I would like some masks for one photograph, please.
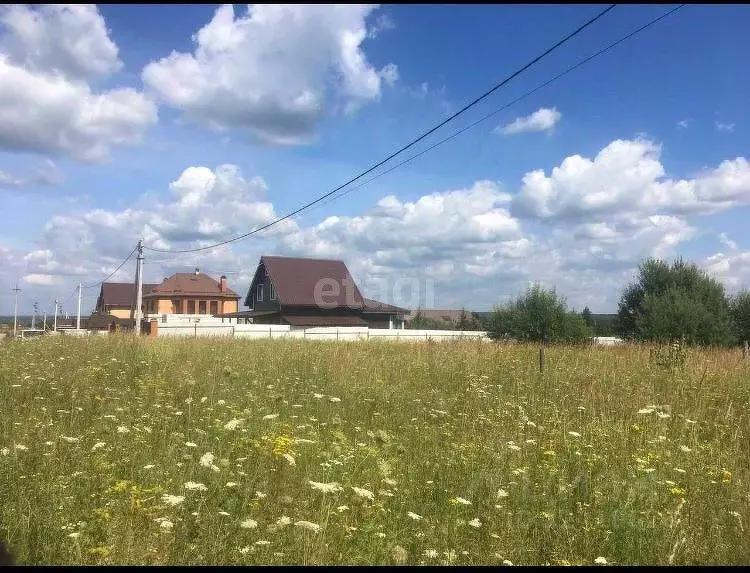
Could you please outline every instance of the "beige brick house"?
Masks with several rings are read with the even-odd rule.
[[[153,286],[147,294],[144,287],[143,304],[143,314],[201,314],[214,315],[238,312],[239,295],[227,287],[226,277],[222,275],[218,281],[196,269],[194,273],[177,273],[166,279],[160,284]]]

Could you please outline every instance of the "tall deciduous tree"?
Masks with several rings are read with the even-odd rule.
[[[750,291],[745,290],[729,299],[730,312],[734,321],[736,335],[739,341],[750,341]]]
[[[734,342],[735,334],[723,285],[695,265],[679,259],[670,265],[662,260],[648,259],[640,267],[635,281],[627,286],[623,292],[618,306],[618,320],[619,334],[627,338],[648,341],[660,341],[683,340],[689,344],[706,345],[728,345]]]
[[[579,313],[568,310],[565,300],[557,295],[554,289],[547,289],[535,284],[516,300],[502,307],[495,309],[490,315],[488,321],[488,335],[495,340],[504,339],[512,339],[524,341],[581,342],[591,337],[591,331]]]

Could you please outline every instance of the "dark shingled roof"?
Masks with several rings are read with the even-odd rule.
[[[149,293],[148,297],[165,297],[189,295],[205,296],[238,299],[239,295],[227,287],[225,292],[220,292],[220,283],[204,273],[176,273],[159,284]]]
[[[384,303],[371,299],[365,298],[364,301],[365,304],[364,313],[376,313],[399,314],[407,314],[411,311],[407,309]]]
[[[360,309],[364,308],[364,300],[357,286],[343,261],[336,260],[267,256],[261,256],[261,262],[271,280],[279,302],[283,306],[289,305],[318,307],[319,303],[315,299],[316,284],[338,284],[338,295],[334,296],[329,286],[323,286],[324,303],[342,307]]]
[[[104,282],[101,286],[100,294],[97,303],[97,308],[102,308],[103,306],[130,307],[134,305],[136,288],[133,282],[124,283],[108,282]],[[147,293],[157,286],[156,284],[143,284],[143,294]]]

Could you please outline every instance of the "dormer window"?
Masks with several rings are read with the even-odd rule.
[[[257,301],[259,301],[259,302],[263,301],[264,293],[264,285],[260,283],[257,287]]]

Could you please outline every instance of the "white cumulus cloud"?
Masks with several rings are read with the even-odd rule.
[[[666,172],[660,160],[661,147],[654,142],[644,139],[612,141],[592,159],[576,155],[567,157],[547,175],[542,169],[525,174],[520,192],[514,199],[514,212],[526,216],[544,219],[579,218],[605,213],[652,212],[659,210],[674,213],[702,212],[707,213],[716,212],[740,205],[750,205],[750,163],[743,157],[723,161],[717,167],[687,179],[665,178]]]
[[[350,113],[366,103],[380,99],[383,82],[391,86],[398,78],[397,66],[388,63],[380,72],[370,64],[361,44],[368,36],[366,19],[376,7],[372,5],[310,5],[248,5],[246,13],[236,15],[232,4],[219,6],[210,22],[194,34],[195,49],[193,53],[175,52],[147,65],[142,72],[143,82],[165,103],[184,112],[187,117],[216,130],[237,128],[249,130],[262,140],[284,144],[296,144],[312,141],[317,125],[333,100]],[[381,19],[370,29],[377,32],[388,28],[388,22]]]
[[[554,108],[541,108],[528,116],[516,118],[513,122],[501,128],[496,129],[504,135],[510,135],[528,132],[542,132],[552,130],[561,119],[563,115]]]
[[[112,146],[138,144],[147,129],[157,121],[157,106],[133,88],[119,88],[96,92],[88,82],[118,71],[122,67],[116,46],[109,37],[104,20],[94,5],[43,5],[38,7],[14,6],[0,8],[0,95],[0,149],[64,155],[87,161],[97,161],[107,158]]]

